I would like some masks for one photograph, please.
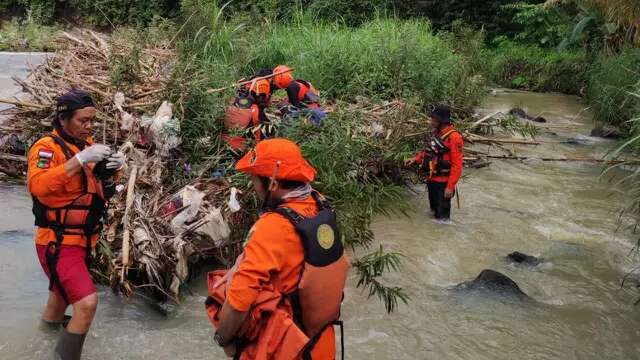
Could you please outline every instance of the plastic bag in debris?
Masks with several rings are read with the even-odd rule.
[[[174,233],[178,234],[186,228],[185,223],[188,222],[193,221],[197,214],[205,194],[192,186],[188,185],[179,192],[178,196],[182,207],[186,207],[175,216],[171,221],[171,227]]]
[[[132,129],[133,125],[137,120],[128,112],[124,111],[123,107],[125,100],[125,95],[121,92],[117,92],[114,96],[114,103],[117,109],[119,110],[121,119],[120,126],[120,130],[125,131],[129,131]]]
[[[230,197],[228,203],[229,208],[231,212],[235,212],[240,211],[241,207],[237,199],[237,189],[233,186],[230,191]]]
[[[149,126],[149,134],[156,146],[156,149],[163,155],[167,155],[170,150],[175,148],[182,142],[179,136],[180,132],[180,125],[178,120],[172,117],[172,104],[165,100],[158,109]]]
[[[213,241],[216,246],[221,246],[224,242],[230,235],[230,229],[226,221],[225,221],[219,208],[213,208],[205,215],[204,219],[206,223],[197,229],[196,233],[207,236]]]

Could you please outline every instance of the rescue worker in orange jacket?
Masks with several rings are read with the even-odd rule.
[[[287,65],[280,65],[273,69],[273,73],[272,84],[275,89],[281,89],[286,91],[289,104],[299,108],[320,108],[319,102],[320,98],[318,92],[309,81],[302,80],[293,78],[292,70]]]
[[[325,199],[310,186],[315,177],[315,170],[303,157],[297,145],[287,139],[269,139],[261,142],[237,162],[236,169],[250,175],[255,190],[263,205],[263,212],[250,231],[244,250],[226,284],[226,300],[215,309],[219,320],[215,337],[216,342],[225,349],[226,355],[246,359],[279,359],[288,356],[276,354],[290,353],[296,358],[320,360],[334,359],[336,354],[334,324],[338,324],[340,308],[349,264],[343,248],[336,222],[335,212]],[[297,329],[301,330],[306,341],[301,345],[284,319],[279,324],[265,323],[264,328],[256,335],[246,338],[247,322],[256,321],[255,313],[263,304],[264,298],[275,292],[281,296],[279,309],[285,310],[293,320]]]
[[[28,153],[28,189],[33,199],[33,211],[37,228],[35,235],[36,250],[43,269],[50,280],[48,300],[42,318],[45,323],[59,327],[65,320],[65,310],[70,304],[73,308],[73,315],[67,323],[54,351],[56,359],[80,359],[84,340],[92,321],[97,305],[96,290],[88,270],[92,249],[97,242],[108,197],[116,190],[112,180],[118,170],[124,166],[125,158],[123,154],[112,152],[108,146],[93,143],[91,139],[91,127],[97,113],[91,95],[81,90],[73,90],[58,98],[53,132],[35,142]]]
[[[278,109],[283,117],[294,118],[302,118],[307,120],[315,126],[320,126],[322,120],[326,118],[327,114],[321,107],[319,103],[320,99],[318,91],[313,86],[310,82],[298,79],[294,80],[291,68],[285,65],[279,65],[273,70],[272,87],[274,90],[283,89],[287,92],[288,101],[282,103],[278,105]]]
[[[442,221],[450,221],[451,201],[456,191],[457,184],[462,174],[464,141],[461,134],[457,131],[452,123],[450,109],[444,105],[438,105],[429,113],[433,133],[427,143],[426,149],[418,153],[414,158],[407,161],[407,165],[414,163],[419,164],[423,170],[427,172],[427,188],[430,207],[436,219]]]
[[[259,141],[267,135],[258,127],[262,124],[269,122],[264,111],[269,105],[271,93],[271,88],[268,80],[255,80],[240,89],[231,106],[228,107],[225,116],[225,126],[227,130],[244,130],[254,128],[252,132],[256,141]],[[246,139],[242,136],[224,135],[225,141],[233,148],[239,150],[245,149]]]

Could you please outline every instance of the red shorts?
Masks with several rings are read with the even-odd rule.
[[[59,283],[64,289],[70,303],[73,304],[87,296],[96,292],[96,289],[85,262],[85,257],[86,253],[84,247],[63,245],[60,251],[60,256],[57,265],[57,271]],[[50,273],[46,261],[45,254],[47,247],[42,245],[36,245],[37,254],[42,267],[47,276],[50,277]],[[55,283],[52,290],[62,298],[58,284]]]

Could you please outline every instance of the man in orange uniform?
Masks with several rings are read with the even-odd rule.
[[[461,135],[453,126],[449,107],[442,105],[437,105],[429,115],[434,132],[428,141],[427,149],[417,154],[414,158],[407,161],[407,165],[414,163],[420,164],[423,170],[427,171],[427,187],[430,207],[436,219],[445,222],[450,221],[451,200],[455,194],[457,184],[462,174],[464,141]]]
[[[268,122],[265,112],[265,108],[269,105],[271,93],[270,84],[268,80],[255,80],[239,91],[232,105],[228,107],[225,116],[225,126],[227,130],[244,130],[253,128],[253,134],[256,141],[260,141],[264,136],[268,135],[259,126]],[[233,149],[242,150],[244,149],[246,141],[243,136],[236,136],[224,135],[225,140]]]
[[[297,145],[287,139],[270,139],[261,142],[236,163],[236,170],[250,174],[255,191],[263,203],[263,213],[251,229],[240,261],[228,285],[225,301],[219,315],[220,323],[214,338],[229,356],[237,356],[242,349],[239,331],[263,289],[272,286],[284,296],[283,301],[289,303],[296,326],[303,330],[309,340],[299,356],[304,359],[322,360],[335,358],[335,337],[333,325],[337,323],[348,267],[348,263],[337,228],[334,211],[322,197],[309,185],[315,177],[315,170],[303,157]],[[271,344],[267,339],[259,337],[255,342],[267,346],[288,346],[282,343]],[[270,355],[278,351],[274,349],[269,349]]]
[[[278,65],[273,71],[272,86],[274,90],[281,89],[285,90],[288,98],[288,102],[287,106],[280,106],[280,110],[283,114],[288,115],[294,118],[305,114],[314,125],[319,125],[326,116],[320,105],[320,97],[318,92],[309,81],[298,79],[294,79],[291,68],[285,65]]]
[[[114,153],[105,145],[93,144],[91,138],[91,127],[96,115],[96,110],[91,96],[82,90],[73,90],[59,97],[54,122],[54,131],[35,142],[28,153],[28,189],[33,199],[33,210],[38,228],[35,235],[36,250],[43,269],[50,280],[48,300],[42,318],[45,323],[58,326],[63,323],[66,308],[72,304],[73,315],[64,330],[55,349],[55,359],[80,359],[83,343],[94,316],[97,304],[96,290],[88,270],[91,259],[91,252],[97,241],[108,197],[115,191],[115,184],[111,181],[117,171],[124,166],[125,156],[120,153]]]

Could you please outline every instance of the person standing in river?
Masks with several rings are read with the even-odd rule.
[[[426,172],[427,187],[430,209],[438,221],[449,222],[451,209],[451,201],[456,192],[456,186],[462,174],[464,141],[461,134],[457,131],[452,123],[450,107],[443,105],[436,105],[429,114],[431,124],[433,132],[427,142],[425,150],[421,151],[413,158],[406,161],[406,165],[417,164]]]
[[[316,174],[315,169],[304,159],[298,146],[289,140],[278,138],[264,140],[237,162],[236,170],[250,175],[254,190],[262,203],[261,215],[249,232],[244,250],[231,270],[209,273],[209,297],[206,304],[209,317],[217,329],[214,339],[229,357],[244,359],[298,359],[333,360],[336,354],[334,325],[340,325],[340,310],[349,264],[338,229],[335,211],[329,202],[310,185]]]
[[[75,360],[80,359],[85,338],[94,316],[98,300],[95,287],[89,272],[92,250],[97,242],[107,201],[115,190],[114,179],[125,164],[125,156],[118,152],[112,152],[108,146],[92,143],[91,128],[96,116],[96,110],[92,97],[86,91],[73,90],[59,97],[56,108],[56,116],[53,122],[54,130],[34,143],[28,154],[27,187],[32,196],[36,229],[35,238],[37,254],[42,267],[49,280],[49,295],[42,317],[43,322],[53,327],[65,326],[54,350],[54,359]],[[64,312],[70,304],[73,308],[73,315],[67,323]]]

